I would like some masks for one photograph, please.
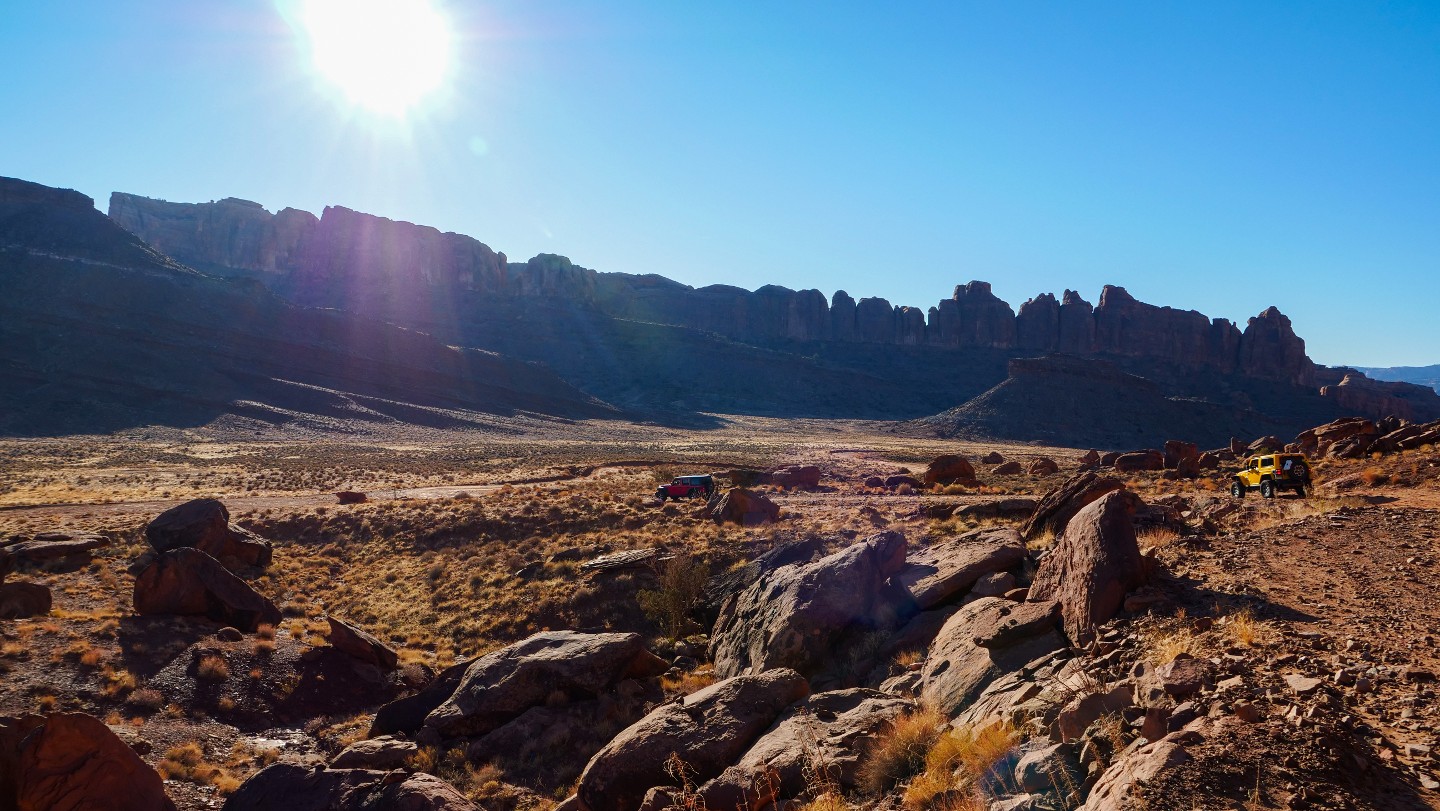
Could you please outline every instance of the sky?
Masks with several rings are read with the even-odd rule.
[[[444,75],[401,111],[370,109],[332,63],[322,64],[304,0],[4,0],[0,23],[0,174],[83,191],[103,208],[112,190],[189,203],[232,197],[318,212],[332,204],[471,235],[518,261],[549,251],[596,270],[662,274],[688,284],[785,285],[928,307],[970,279],[986,280],[1014,307],[1038,293],[1075,289],[1093,303],[1105,283],[1125,286],[1138,299],[1244,322],[1272,304],[1287,313],[1319,363],[1376,366],[1440,364],[1440,3],[848,2],[434,2],[445,37],[391,73],[441,57]],[[338,70],[370,76],[375,64],[363,54]]]

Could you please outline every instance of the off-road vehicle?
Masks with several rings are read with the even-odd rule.
[[[709,475],[689,475],[674,478],[670,484],[657,487],[656,495],[659,500],[692,498],[697,496],[707,498],[713,493],[715,488],[713,476]]]
[[[1243,467],[1232,477],[1230,488],[1232,496],[1242,498],[1248,490],[1258,490],[1263,498],[1273,498],[1279,491],[1292,490],[1302,499],[1311,483],[1309,462],[1303,454],[1293,453],[1257,455],[1246,460]]]

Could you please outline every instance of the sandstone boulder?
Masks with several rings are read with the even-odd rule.
[[[756,492],[742,488],[732,488],[720,497],[715,505],[710,511],[710,515],[713,520],[720,523],[734,523],[746,526],[775,522],[779,517],[779,506]]]
[[[1030,539],[1048,531],[1059,535],[1074,515],[1086,506],[1110,492],[1123,488],[1123,483],[1118,479],[1099,476],[1093,472],[1085,471],[1070,477],[1043,497],[1021,530],[1022,535]]]
[[[1039,457],[1031,462],[1027,470],[1028,474],[1034,476],[1042,476],[1051,475],[1059,472],[1059,465],[1054,460],[1047,457]]]
[[[1243,450],[1250,455],[1277,452],[1283,449],[1285,443],[1281,442],[1278,438],[1272,435],[1256,439]]]
[[[279,624],[282,616],[274,604],[237,577],[211,556],[197,549],[181,547],[160,554],[136,579],[133,592],[134,607],[138,614],[203,615],[223,624],[253,633],[260,624]]]
[[[877,475],[871,475],[873,476],[866,477],[863,483],[865,487],[876,488],[880,488],[885,486],[885,479]]]
[[[965,505],[955,508],[951,514],[956,517],[977,519],[996,518],[1003,518],[1010,519],[1028,516],[1034,511],[1037,503],[1035,499],[1020,497],[1014,497]]]
[[[633,633],[588,634],[571,631],[541,632],[512,645],[470,661],[452,693],[425,717],[424,727],[444,738],[485,735],[537,705],[593,698],[625,678],[658,676],[669,666],[645,648],[643,638]]]
[[[186,547],[197,549],[224,563],[263,567],[269,565],[272,557],[272,547],[268,542],[248,531],[230,524],[228,509],[217,499],[196,499],[169,509],[151,521],[145,528],[146,539],[159,553]]]
[[[1006,460],[1001,454],[995,451],[991,451],[983,456],[980,460],[982,464],[993,465],[1003,464]]]
[[[1164,469],[1164,455],[1161,451],[1152,449],[1121,454],[1113,462],[1114,469],[1119,472],[1155,471]]]
[[[351,491],[341,491],[334,494],[337,499],[337,503],[343,505],[365,503],[368,501],[368,496],[365,492]]]
[[[911,594],[919,608],[928,609],[961,596],[985,575],[1010,569],[1023,561],[1027,553],[1023,539],[1015,530],[1007,528],[977,530],[942,540],[923,548],[912,551],[906,558],[904,567],[896,576],[895,580]]]
[[[937,457],[931,461],[923,475],[923,483],[927,486],[935,484],[949,484],[962,480],[974,480],[975,472],[973,465],[963,456],[951,454],[945,454]]]
[[[15,568],[39,566],[57,561],[65,565],[81,565],[90,562],[92,550],[109,546],[110,540],[101,535],[73,534],[60,532],[37,533],[33,538],[6,546],[4,552],[8,554]]]
[[[414,742],[391,736],[382,736],[375,738],[359,741],[343,749],[331,762],[329,768],[334,769],[394,769],[403,768],[407,760],[419,753],[419,746]]]
[[[1048,623],[1027,616],[1027,622],[1007,638],[1002,630],[1016,611],[1024,611],[1024,607],[1003,598],[983,597],[961,607],[944,625],[932,644],[921,672],[920,696],[922,700],[952,716],[973,702],[989,683],[1064,645],[1064,641],[1054,629],[1054,615],[1050,615]],[[977,639],[994,641],[990,647],[977,644]]]
[[[771,472],[769,476],[770,483],[777,486],[794,489],[815,489],[820,485],[821,471],[819,467],[810,465],[783,467]]]
[[[993,468],[991,472],[993,475],[1006,476],[1022,474],[1025,470],[1024,466],[1020,462],[1012,460],[1001,464]]]
[[[370,663],[386,671],[395,670],[398,665],[398,653],[372,635],[345,621],[333,616],[326,616],[330,627],[329,642],[332,646],[362,662]]]
[[[1073,642],[1082,643],[1089,639],[1095,626],[1112,618],[1122,607],[1126,593],[1145,582],[1145,568],[1136,540],[1132,519],[1140,502],[1134,494],[1121,490],[1108,493],[1076,514],[1057,541],[1055,547],[1040,565],[1030,587],[1027,599],[1034,602],[1060,601],[1066,634]]]
[[[58,713],[47,716],[28,715],[17,718],[0,718],[0,808],[57,811],[175,811],[175,804],[166,796],[160,776],[102,722],[91,716],[79,713]]]
[[[1184,460],[1198,460],[1200,453],[1197,444],[1176,440],[1169,440],[1164,443],[1164,466],[1168,469],[1177,469]]]
[[[1079,464],[1083,467],[1094,467],[1101,463],[1101,456],[1098,451],[1092,449],[1082,456]]]
[[[577,791],[579,807],[593,811],[636,811],[651,788],[679,785],[665,767],[672,754],[678,754],[690,771],[694,781],[701,784],[720,775],[725,768],[737,762],[784,709],[809,695],[809,685],[801,675],[789,669],[777,669],[754,675],[745,675],[727,679],[659,708],[619,734],[589,761],[581,776]]]
[[[717,676],[723,678],[778,668],[792,668],[811,676],[828,665],[835,643],[849,633],[888,627],[895,620],[884,591],[887,580],[906,566],[906,541],[902,534],[885,531],[814,562],[782,567],[761,575],[750,587],[726,600],[714,627],[710,649]]]
[[[44,584],[23,582],[0,583],[0,619],[18,619],[48,615],[52,608],[52,597],[50,589]]]
[[[244,782],[225,802],[225,811],[269,811],[282,808],[288,811],[369,811],[373,809],[394,809],[406,811],[480,811],[477,806],[439,778],[423,773],[409,774],[363,769],[318,769],[290,763],[277,763],[263,769]]]
[[[853,791],[858,781],[860,762],[870,744],[904,714],[914,709],[913,702],[874,690],[859,688],[815,694],[794,705],[753,745],[738,762],[699,789],[707,808],[758,811],[775,801],[802,796],[814,783],[816,764],[823,764],[824,776],[843,792]]]
[[[902,486],[908,486],[915,489],[923,488],[923,484],[912,476],[905,474],[897,474],[887,477],[884,481],[884,487],[888,489],[896,489]]]

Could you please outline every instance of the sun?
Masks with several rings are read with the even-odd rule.
[[[297,19],[308,42],[315,69],[352,103],[377,114],[400,117],[444,86],[450,70],[452,35],[447,19],[428,0],[302,0]]]

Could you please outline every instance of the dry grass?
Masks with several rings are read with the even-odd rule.
[[[673,679],[669,677],[662,678],[662,688],[669,694],[688,695],[715,684],[717,679],[712,667],[706,666],[691,672],[683,673]]]
[[[1142,550],[1148,547],[1159,549],[1167,548],[1180,538],[1179,533],[1172,528],[1164,526],[1152,526],[1141,530],[1136,536],[1137,544]]]
[[[938,807],[961,809],[985,807],[985,799],[978,794],[978,783],[1016,744],[1019,737],[1017,730],[1007,724],[996,724],[979,729],[965,728],[943,732],[925,755],[924,770],[907,786],[903,796],[903,804],[911,811],[923,811]]]
[[[1270,623],[1257,619],[1249,609],[1244,609],[1221,619],[1217,625],[1232,646],[1243,647],[1264,647],[1275,643],[1279,636],[1278,631]]]
[[[200,744],[192,741],[168,749],[163,759],[157,764],[156,769],[165,779],[189,781],[201,785],[211,785],[222,795],[230,794],[239,787],[241,781],[227,770],[206,761],[204,751]]]
[[[886,733],[876,739],[865,754],[860,766],[859,783],[868,794],[877,795],[886,793],[901,783],[925,770],[928,755],[940,738],[947,719],[937,710],[925,708],[897,720]]]
[[[230,675],[229,665],[223,657],[216,655],[208,655],[201,658],[196,667],[196,677],[202,680],[219,682],[227,680]]]

